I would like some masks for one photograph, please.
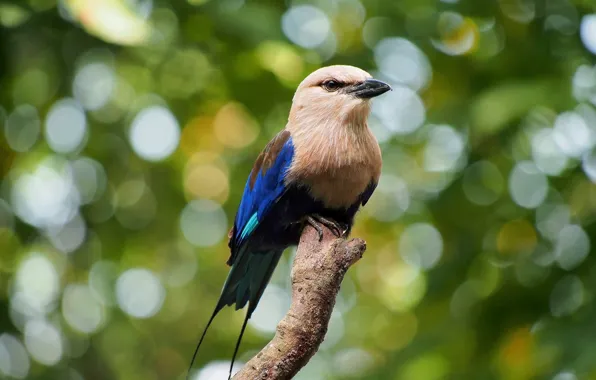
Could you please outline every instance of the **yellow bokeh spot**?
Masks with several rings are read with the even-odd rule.
[[[82,0],[66,0],[66,5],[73,15],[81,24],[86,31],[106,41],[118,44],[127,45],[138,45],[146,43],[149,39],[153,31],[151,25],[140,15],[135,12],[122,0],[96,0],[92,1]]]
[[[378,295],[383,303],[390,309],[394,311],[405,311],[413,309],[422,299],[426,291],[426,280],[425,275],[406,263],[400,262],[382,269],[382,283],[380,287]]]
[[[516,254],[517,253],[531,252],[535,247],[537,243],[537,238],[535,230],[529,222],[525,220],[514,220],[506,223],[501,227],[497,235],[497,248],[499,252],[504,255]]]
[[[433,41],[434,45],[443,52],[450,55],[464,55],[469,54],[477,50],[480,38],[480,33],[477,24],[470,18],[464,17],[457,13],[451,12],[444,12],[439,16],[438,25],[440,41]]]
[[[205,198],[214,200],[219,203],[223,203],[228,199],[229,193],[229,185],[228,168],[224,161],[217,155],[213,153],[197,153],[191,157],[185,169],[184,180],[184,188],[186,193],[189,198]]]
[[[513,331],[506,337],[501,345],[498,358],[498,366],[503,375],[503,378],[516,379],[527,379],[532,378],[534,365],[532,358],[535,344],[533,335],[528,327],[523,327]]]
[[[268,41],[261,44],[257,49],[257,56],[259,57],[261,65],[278,77],[278,79],[288,85],[294,85],[301,80],[303,75],[304,63],[302,57],[289,45],[284,43],[272,41]]]
[[[243,148],[249,145],[255,141],[260,131],[259,125],[243,106],[238,103],[231,102],[221,107],[215,117],[213,125],[215,135],[220,142],[228,147],[237,148]]]
[[[457,50],[461,48],[465,48],[464,54],[472,52],[478,47],[479,35],[479,31],[475,22],[469,18],[465,18],[461,24],[443,37],[443,43],[453,50]]]
[[[202,116],[189,120],[182,130],[180,145],[181,150],[188,158],[198,151],[205,151],[218,152],[223,150],[223,146],[215,136],[213,130],[213,118]]]
[[[228,185],[227,178],[223,171],[215,166],[211,165],[199,165],[194,167],[188,173],[185,179],[185,189],[191,194],[196,197],[207,198],[218,198],[223,194],[228,195]]]

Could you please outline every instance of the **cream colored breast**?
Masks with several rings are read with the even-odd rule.
[[[365,124],[354,129],[336,128],[319,129],[316,133],[296,133],[292,135],[295,148],[295,157],[288,173],[288,181],[307,185],[313,198],[321,201],[330,208],[346,208],[352,206],[372,181],[378,181],[381,167],[381,155],[378,143]]]

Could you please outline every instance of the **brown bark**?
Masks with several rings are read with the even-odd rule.
[[[348,268],[361,258],[366,248],[366,243],[360,239],[345,240],[336,238],[328,229],[323,228],[324,234],[322,241],[318,242],[318,235],[314,228],[307,226],[302,234],[292,270],[292,302],[288,312],[278,325],[274,338],[233,377],[234,380],[290,379],[305,365],[316,352],[324,339],[340,285]]]

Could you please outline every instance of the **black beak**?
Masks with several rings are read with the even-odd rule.
[[[374,79],[368,79],[363,82],[352,86],[347,89],[347,93],[351,94],[356,97],[363,99],[369,99],[380,95],[392,89],[387,83]]]

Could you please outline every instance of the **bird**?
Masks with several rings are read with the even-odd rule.
[[[369,201],[378,183],[382,166],[382,158],[380,146],[368,126],[368,118],[371,111],[371,99],[392,90],[389,84],[373,78],[369,73],[357,67],[346,65],[333,65],[319,68],[304,78],[295,91],[286,127],[273,137],[258,156],[247,179],[233,225],[228,235],[229,258],[226,263],[230,268],[218,301],[195,349],[187,374],[187,379],[207,331],[217,314],[226,306],[235,305],[236,310],[242,309],[248,304],[246,315],[234,351],[228,377],[231,378],[234,362],[248,321],[255,310],[260,299],[284,250],[298,244],[303,229],[307,224],[315,228],[320,242],[325,226],[337,237],[350,235],[356,212]]]

